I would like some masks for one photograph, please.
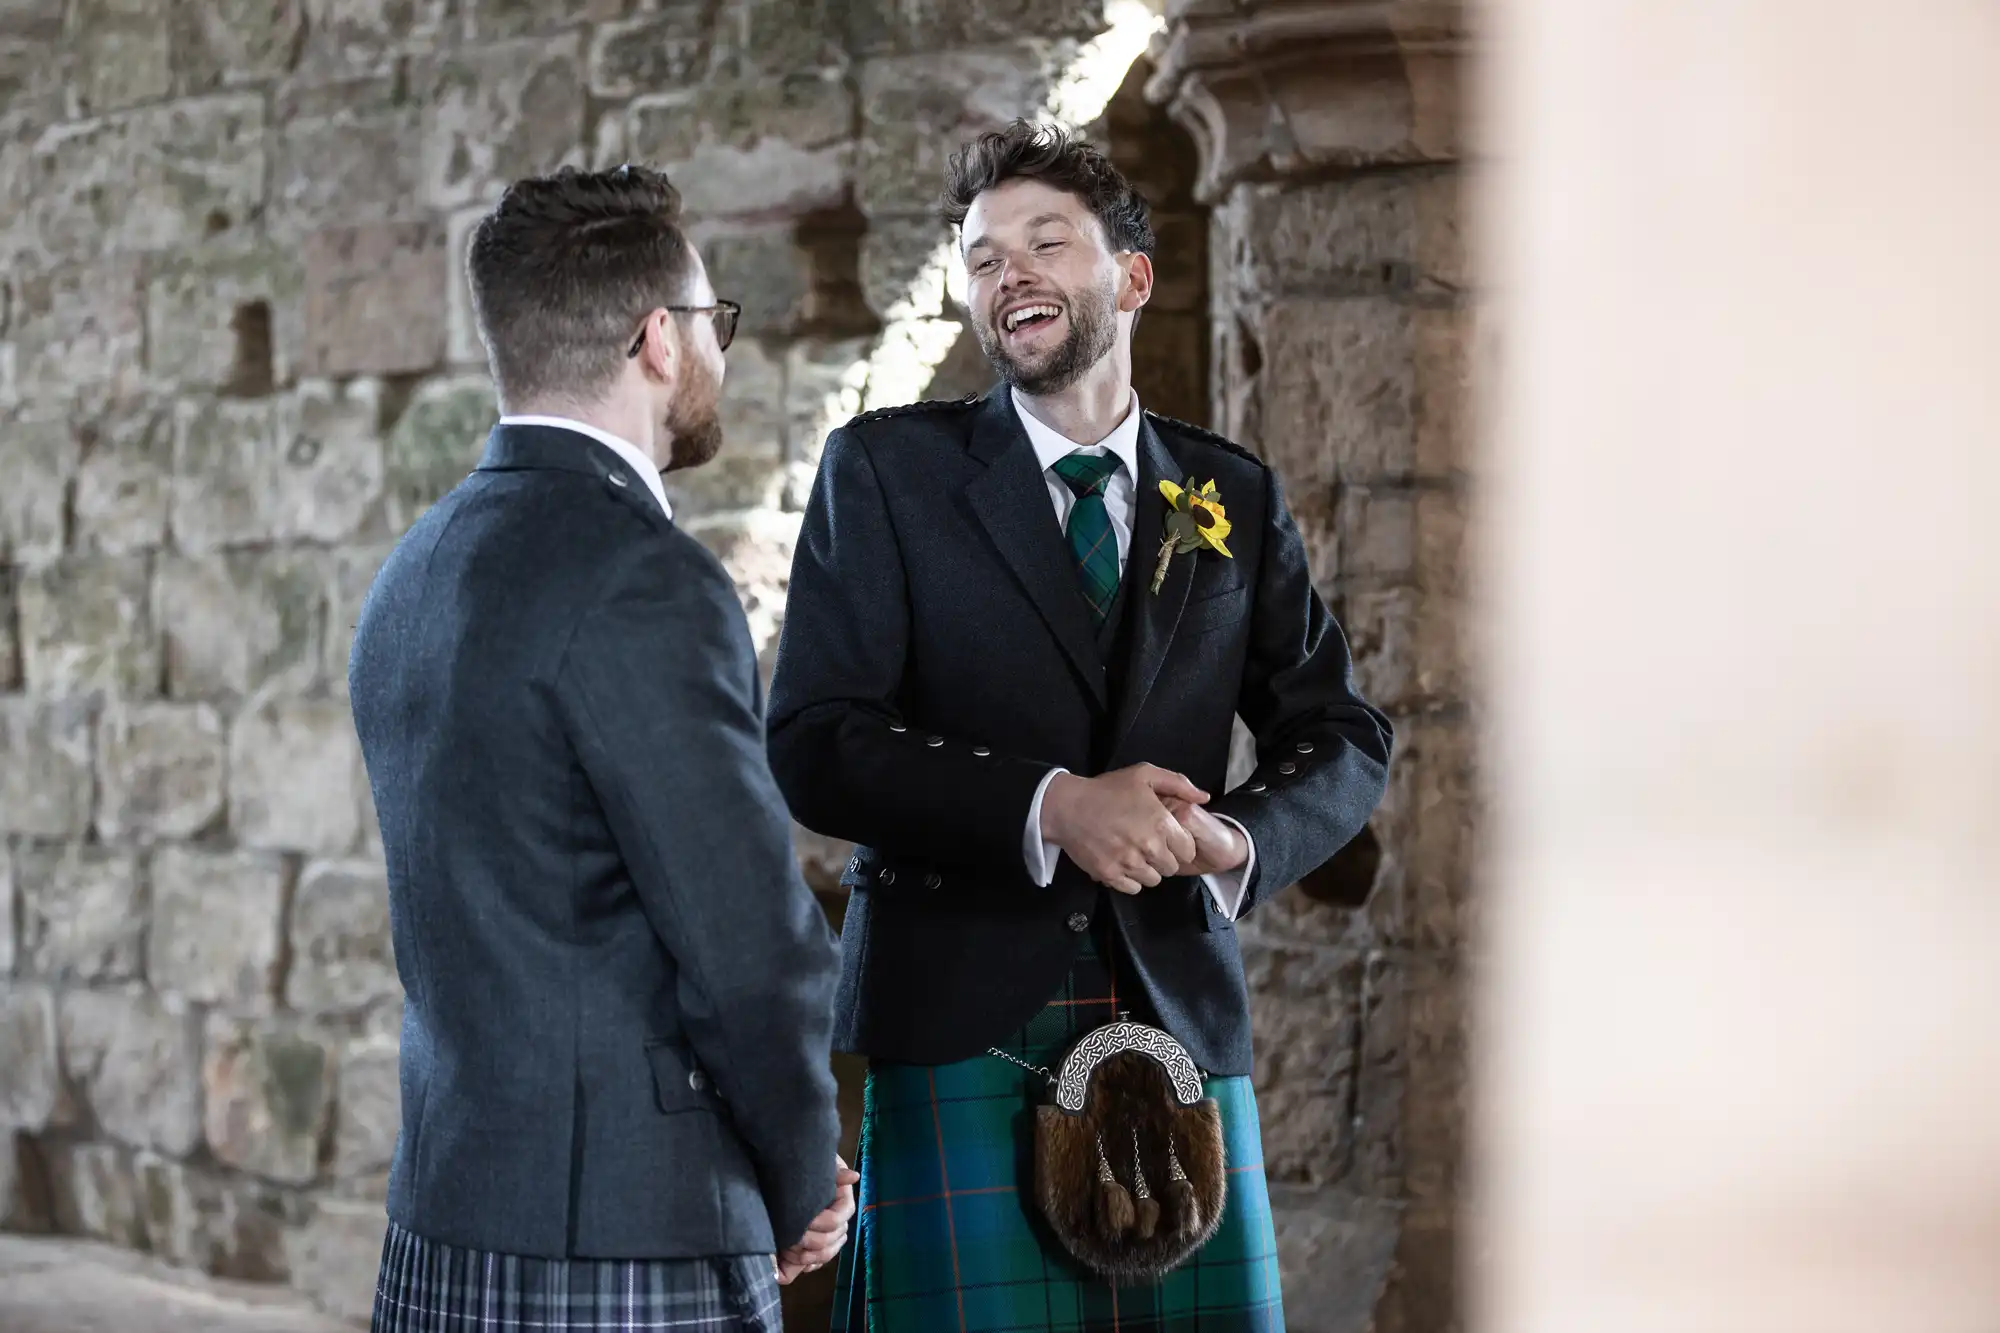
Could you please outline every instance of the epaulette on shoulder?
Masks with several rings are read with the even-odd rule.
[[[1264,461],[1248,449],[1211,430],[1148,410],[1145,414],[1158,426],[1170,427],[1179,432],[1220,448],[1245,459],[1262,468],[1268,467]]]
[[[914,403],[878,408],[855,416],[847,423],[850,427],[893,418],[931,412],[962,411],[975,406],[980,400],[976,394],[961,399],[947,400],[927,400]]]

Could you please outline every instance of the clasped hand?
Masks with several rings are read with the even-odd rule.
[[[776,1280],[786,1286],[804,1273],[815,1271],[836,1257],[848,1237],[848,1224],[855,1211],[854,1185],[860,1180],[859,1175],[837,1156],[836,1195],[832,1203],[814,1218],[802,1240],[775,1256]]]
[[[1203,809],[1210,796],[1181,775],[1149,764],[1138,764],[1091,779],[1060,773],[1043,794],[1042,833],[1097,882],[1131,895],[1175,875],[1203,875],[1234,870],[1245,862],[1249,848],[1236,829]]]

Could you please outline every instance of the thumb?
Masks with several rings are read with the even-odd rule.
[[[1156,795],[1167,798],[1175,798],[1193,804],[1204,804],[1209,798],[1206,792],[1197,787],[1181,774],[1150,767],[1146,774],[1146,781]]]

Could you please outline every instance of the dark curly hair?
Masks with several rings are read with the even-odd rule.
[[[684,303],[696,255],[682,228],[680,195],[663,173],[628,164],[609,171],[585,172],[572,167],[513,183],[475,229],[468,248],[467,274],[478,327],[503,406],[540,400],[588,401],[609,388],[625,361],[624,351],[645,314],[660,306]]]
[[[1019,119],[1002,129],[983,133],[951,155],[940,203],[940,217],[953,227],[961,226],[976,196],[1011,179],[1033,179],[1076,196],[1099,221],[1113,249],[1152,255],[1156,244],[1146,200],[1099,150],[1058,127]]]

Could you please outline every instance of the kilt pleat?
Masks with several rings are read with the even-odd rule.
[[[873,1061],[867,1077],[857,1168],[861,1174],[858,1224],[838,1269],[833,1333],[1281,1333],[1285,1323],[1255,1097],[1248,1078],[1212,1078],[1204,1086],[1220,1109],[1230,1175],[1224,1218],[1216,1233],[1194,1257],[1158,1281],[1115,1285],[1091,1274],[1060,1248],[1032,1200],[1032,1110],[1045,1096],[1040,1077],[989,1055],[932,1067]],[[1125,1010],[1149,1020],[1141,996],[1120,993],[1114,953],[1087,942],[1057,996],[1000,1048],[1037,1065],[1052,1066],[1078,1037]]]
[[[370,1333],[781,1333],[780,1298],[769,1255],[667,1260],[553,1260],[507,1255],[447,1245],[425,1239],[391,1223],[384,1241]]]

